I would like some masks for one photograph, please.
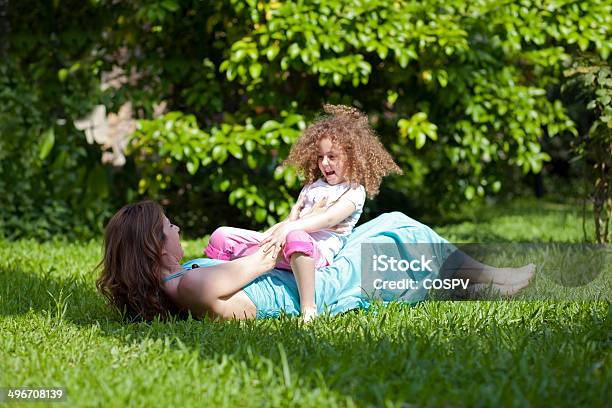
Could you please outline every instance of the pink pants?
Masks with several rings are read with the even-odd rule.
[[[219,227],[214,231],[204,252],[210,258],[225,260],[231,260],[249,255],[257,250],[260,242],[263,238],[263,233],[250,230],[230,227]],[[282,255],[277,262],[277,267],[283,269],[291,270],[290,261],[292,253],[302,253],[315,259],[315,268],[317,268],[329,265],[327,261],[320,251],[315,240],[306,232],[302,230],[296,230],[287,234],[285,245],[283,247]]]

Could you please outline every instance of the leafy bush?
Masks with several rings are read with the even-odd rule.
[[[2,90],[2,102],[0,106],[0,190],[3,196],[0,214],[0,234],[10,238],[28,236],[46,240],[57,234],[79,237],[88,237],[100,230],[103,218],[108,216],[111,209],[108,200],[110,196],[107,172],[100,163],[100,148],[87,145],[81,133],[55,122],[55,104],[43,92],[49,90],[50,86],[40,86],[41,92],[35,92],[27,79],[29,73],[6,65],[0,68],[0,86]]]
[[[100,95],[98,73],[88,54],[101,37],[105,11],[81,4],[65,9],[57,5],[47,8],[34,3],[9,2],[9,46],[0,66],[0,190],[3,198],[0,207],[0,233],[10,238],[29,236],[47,240],[57,234],[83,238],[99,232],[103,220],[112,209],[110,201],[110,173],[100,163],[100,148],[87,145],[82,134],[73,128],[71,119],[83,115]],[[93,22],[85,28],[79,22],[93,17]]]
[[[589,166],[590,179],[594,180],[589,196],[593,204],[593,212],[595,224],[595,241],[599,243],[608,243],[610,239],[609,223],[612,216],[612,71],[608,64],[594,56],[575,61],[571,68],[565,71],[565,75],[569,79],[564,85],[564,91],[573,93],[577,98],[595,117],[587,131],[574,142],[574,151],[577,157],[584,159]]]
[[[193,1],[153,0],[115,3],[103,0],[93,3],[42,7],[25,2],[11,2],[9,58],[16,76],[24,78],[18,96],[35,99],[40,92],[46,98],[26,103],[38,122],[15,122],[23,133],[41,135],[51,127],[58,136],[46,162],[53,162],[62,147],[75,154],[78,145],[86,151],[74,165],[56,174],[75,174],[77,167],[98,160],[69,125],[59,132],[55,119],[65,119],[67,124],[101,101],[112,110],[129,99],[142,120],[131,144],[129,165],[116,178],[108,171],[109,198],[98,200],[95,191],[82,190],[77,181],[66,183],[69,187],[40,194],[63,203],[69,196],[76,204],[124,201],[132,191],[164,201],[169,207],[178,209],[190,226],[244,223],[259,227],[285,215],[300,183],[290,169],[275,169],[302,128],[316,117],[323,102],[351,104],[364,110],[406,175],[387,180],[378,199],[367,206],[372,215],[391,206],[414,214],[444,214],[461,204],[511,189],[522,174],[537,173],[550,156],[542,150],[542,141],[560,134],[577,135],[576,126],[550,90],[563,80],[562,70],[580,53],[596,53],[604,61],[609,61],[612,6],[606,1],[543,3],[537,0],[516,0],[501,4],[493,0],[363,1],[329,0],[285,2],[231,1],[207,3]],[[98,90],[100,73],[118,66],[131,76],[120,89]],[[171,112],[152,120],[154,106],[163,99]],[[31,136],[25,144],[41,145],[40,136]],[[80,32],[73,21],[93,22]],[[5,113],[22,119],[23,114],[10,107]],[[9,214],[38,214],[27,207]],[[17,89],[13,80],[3,85],[10,93]],[[0,179],[8,185],[8,170],[3,170]],[[3,129],[0,139],[5,143],[11,138]],[[95,210],[96,223],[105,211]]]
[[[195,117],[177,112],[171,112],[154,120],[143,120],[132,140],[131,153],[140,171],[139,193],[157,197],[164,191],[171,191],[174,195],[169,200],[178,201],[184,196],[190,196],[196,201],[209,197],[211,192],[226,195],[230,205],[237,207],[244,215],[258,223],[274,223],[276,218],[287,216],[290,210],[289,204],[292,199],[288,189],[297,187],[298,182],[295,171],[289,168],[283,169],[277,167],[279,158],[286,155],[288,149],[305,125],[302,116],[281,112],[282,123],[270,119],[257,129],[249,121],[245,126],[224,124],[206,131],[199,128]],[[209,225],[218,222],[218,218],[208,217],[203,213],[199,221]],[[208,205],[207,211],[212,212]]]

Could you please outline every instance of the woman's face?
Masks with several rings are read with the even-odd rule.
[[[163,226],[163,231],[165,238],[164,252],[170,256],[178,262],[183,258],[184,254],[182,247],[181,247],[179,234],[180,228],[170,222],[170,220],[166,217],[164,217]]]

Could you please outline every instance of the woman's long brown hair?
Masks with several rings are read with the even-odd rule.
[[[163,231],[164,212],[160,205],[152,201],[144,201],[139,203],[124,206],[113,216],[106,226],[103,247],[103,258],[98,267],[102,268],[101,274],[96,282],[96,286],[112,306],[116,306],[121,311],[125,310],[130,317],[149,321],[158,316],[163,320],[178,311],[160,287],[162,264],[162,257],[165,238]]]

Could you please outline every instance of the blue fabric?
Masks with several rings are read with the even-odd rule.
[[[319,314],[327,312],[333,315],[357,308],[365,308],[369,307],[368,294],[362,292],[361,281],[361,254],[362,244],[385,243],[390,244],[402,256],[407,257],[400,243],[426,243],[429,253],[433,254],[438,264],[434,271],[440,270],[442,265],[452,253],[452,246],[428,227],[399,212],[393,212],[384,214],[356,228],[348,238],[346,244],[337,255],[331,265],[317,269],[315,283],[315,299]],[[277,317],[283,312],[289,315],[300,315],[299,298],[296,282],[293,273],[278,269],[274,269],[244,287],[243,290],[257,307],[257,318]],[[416,289],[411,292],[403,295],[402,299],[410,303],[417,302],[425,299],[428,293],[423,289]],[[186,263],[182,266],[189,269],[195,262],[201,267],[214,265],[225,261],[204,258],[199,258]],[[417,279],[423,279],[426,275],[421,275]]]

